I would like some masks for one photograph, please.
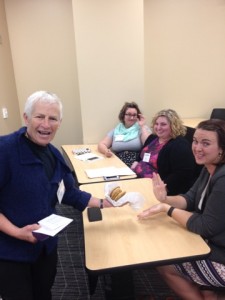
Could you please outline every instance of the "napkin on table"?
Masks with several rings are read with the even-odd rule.
[[[136,192],[126,192],[126,194],[118,200],[116,201],[111,199],[110,196],[111,191],[115,188],[121,186],[116,182],[110,182],[105,184],[105,197],[112,205],[117,206],[121,206],[127,203],[135,210],[136,210],[140,209],[143,205],[144,201],[144,198],[140,193]]]

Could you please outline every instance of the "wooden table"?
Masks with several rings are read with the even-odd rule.
[[[184,125],[190,127],[194,128],[201,122],[205,120],[206,119],[200,118],[184,118],[186,119],[182,119]]]
[[[148,265],[161,265],[190,260],[207,256],[210,252],[210,248],[199,235],[189,232],[175,221],[164,213],[156,215],[145,221],[138,221],[136,216],[138,212],[133,210],[128,204],[122,207],[101,209],[103,220],[96,222],[89,222],[87,216],[87,208],[83,213],[84,236],[85,242],[85,263],[87,270],[93,274],[98,273],[98,274],[105,273],[115,270],[134,269]],[[152,184],[150,179],[137,179],[133,180],[125,180],[118,182],[122,189],[128,192],[139,192],[144,196],[145,200],[144,206],[139,210],[141,211],[158,202],[155,198],[152,189]],[[104,198],[104,183],[95,183],[97,184],[81,185],[80,189],[91,193],[97,197]]]
[[[63,145],[62,148],[64,156],[67,162],[70,166],[72,170],[76,173],[77,179],[79,184],[85,184],[89,183],[102,182],[104,181],[103,177],[93,178],[89,178],[86,174],[85,169],[91,169],[106,168],[111,167],[124,168],[124,167],[128,168],[124,162],[120,160],[117,156],[113,154],[113,156],[109,158],[106,157],[97,150],[97,145]],[[90,152],[98,156],[102,156],[103,158],[104,159],[89,161],[82,161],[75,158],[73,153],[72,150],[76,149],[80,149],[83,148],[88,148],[92,151]],[[120,176],[120,180],[127,179],[136,178],[136,174],[132,175],[126,176]]]

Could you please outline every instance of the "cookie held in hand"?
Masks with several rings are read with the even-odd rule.
[[[126,194],[126,192],[121,190],[121,189],[119,186],[115,188],[111,191],[110,196],[110,198],[115,201],[116,201],[118,200]]]

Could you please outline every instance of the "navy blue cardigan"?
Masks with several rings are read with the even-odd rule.
[[[158,171],[161,178],[167,185],[168,195],[175,195],[186,192],[192,186],[196,179],[195,171],[196,167],[195,160],[192,152],[190,143],[184,138],[179,135],[177,138],[169,140],[164,147],[160,150],[157,161]],[[143,148],[158,137],[155,135],[151,134],[147,139],[144,144]]]
[[[50,149],[56,159],[56,167],[55,172],[51,180],[48,179],[44,170],[43,163],[34,155],[24,138],[25,126],[18,131],[8,135],[0,137],[0,212],[6,216],[15,226],[22,227],[27,225],[36,223],[43,218],[55,212],[55,206],[57,202],[57,191],[61,180],[63,179],[66,190],[62,202],[72,206],[81,211],[85,209],[91,196],[90,194],[75,188],[75,183],[72,175],[61,154],[53,145],[49,144]],[[14,238],[0,232],[0,259],[31,262],[36,260],[44,247],[49,254],[56,246],[58,241],[56,237],[34,244]]]

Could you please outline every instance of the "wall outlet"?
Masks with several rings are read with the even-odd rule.
[[[8,117],[8,112],[7,108],[2,108],[2,115],[4,119],[7,119]]]

